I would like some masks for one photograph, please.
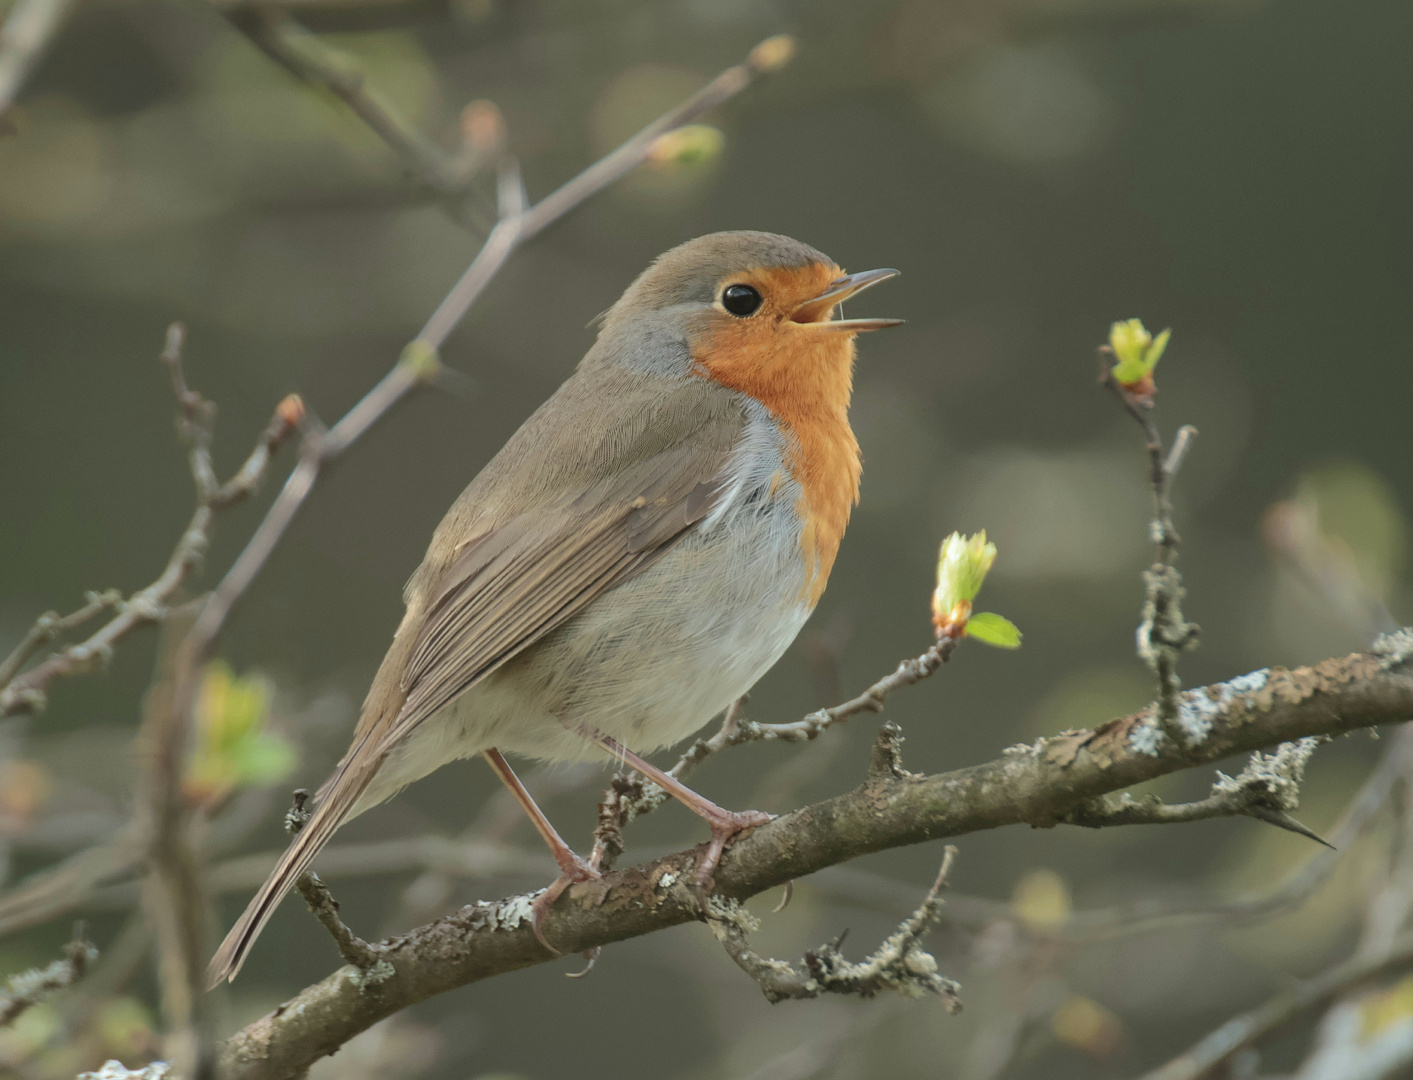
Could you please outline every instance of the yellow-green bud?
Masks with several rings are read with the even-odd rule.
[[[1171,334],[1171,329],[1165,329],[1155,339],[1138,318],[1112,323],[1109,338],[1109,346],[1117,361],[1111,372],[1113,378],[1122,385],[1129,386],[1141,383],[1149,377],[1163,354]]]

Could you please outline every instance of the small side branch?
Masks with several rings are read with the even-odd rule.
[[[1333,845],[1290,815],[1298,806],[1298,793],[1306,762],[1322,740],[1312,737],[1282,744],[1271,754],[1254,753],[1246,768],[1235,778],[1220,773],[1209,797],[1188,803],[1168,805],[1153,795],[1137,800],[1127,792],[1104,795],[1077,805],[1061,819],[1063,823],[1090,828],[1139,824],[1171,824],[1228,816],[1249,816],[1298,834],[1333,849]]]
[[[1180,606],[1185,594],[1180,573],[1175,566],[1181,539],[1174,525],[1171,488],[1197,434],[1196,428],[1188,424],[1179,429],[1170,452],[1165,452],[1163,441],[1152,416],[1154,390],[1150,378],[1145,389],[1133,389],[1115,380],[1111,366],[1112,351],[1107,345],[1100,349],[1100,381],[1142,429],[1149,461],[1149,479],[1153,500],[1153,512],[1149,533],[1157,549],[1154,564],[1144,572],[1145,595],[1137,637],[1137,652],[1153,671],[1158,680],[1157,722],[1163,733],[1182,749],[1196,735],[1184,726],[1180,700],[1182,685],[1177,670],[1181,653],[1196,646],[1201,628],[1185,619]]]
[[[378,965],[384,962],[382,949],[361,939],[342,920],[339,913],[339,905],[318,875],[312,871],[306,871],[296,881],[295,887],[311,911],[331,935],[343,959],[363,972],[365,979],[380,973]],[[292,835],[297,834],[309,820],[310,812],[306,809],[308,790],[300,788],[294,792],[292,805],[285,818],[285,829]]]
[[[708,924],[729,955],[759,986],[770,1003],[816,998],[826,993],[847,994],[870,998],[888,990],[909,998],[933,994],[941,998],[948,1013],[961,1012],[958,984],[938,974],[936,960],[922,948],[921,941],[940,919],[943,902],[940,896],[958,849],[948,844],[939,873],[923,902],[874,953],[856,964],[845,959],[839,948],[844,936],[805,954],[802,968],[780,960],[763,957],[750,948],[748,936],[757,924],[737,902],[714,896],[708,902]]]
[[[366,975],[373,972],[382,960],[382,949],[359,938],[340,918],[338,903],[316,873],[309,870],[297,879],[295,887],[311,911],[330,934],[345,962],[357,967]]]
[[[85,939],[82,922],[75,927],[73,939],[65,948],[63,957],[42,968],[36,968],[8,977],[4,992],[0,997],[0,1028],[9,1025],[28,1009],[55,993],[74,985],[98,959],[98,950]]]
[[[28,662],[43,648],[72,630],[76,629],[106,610],[120,608],[124,598],[118,590],[112,589],[102,592],[91,591],[85,594],[85,605],[64,617],[51,610],[40,616],[22,641],[0,665],[0,687],[8,686]]]

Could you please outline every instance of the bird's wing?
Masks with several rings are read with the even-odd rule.
[[[524,513],[468,544],[438,583],[400,680],[405,699],[399,714],[380,739],[380,749],[390,749],[427,718],[506,661],[562,624],[596,597],[652,562],[712,510],[738,425],[722,424],[686,443],[660,451],[556,505]]]

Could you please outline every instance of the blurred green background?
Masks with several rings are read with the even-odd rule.
[[[361,65],[410,121],[453,150],[461,107],[483,97],[500,106],[532,196],[542,195],[775,31],[799,36],[797,60],[708,119],[725,137],[707,161],[635,173],[517,254],[442,353],[466,378],[412,397],[331,470],[228,628],[222,657],[273,687],[272,726],[299,749],[299,763],[250,824],[243,850],[278,849],[285,789],[323,780],[400,615],[400,590],[446,505],[591,344],[590,322],[659,251],[706,231],[749,227],[796,235],[852,269],[894,265],[904,272],[852,312],[907,318],[907,326],[861,340],[854,419],[865,457],[864,492],[826,595],[801,641],[753,694],[751,716],[783,721],[857,691],[929,643],[928,602],[937,542],[949,530],[986,528],[1001,552],[983,599],[1026,631],[1019,653],[966,646],[938,677],[889,701],[913,769],[935,772],[988,760],[1012,743],[1109,718],[1149,701],[1151,678],[1133,654],[1149,508],[1139,432],[1095,383],[1094,349],[1119,317],[1175,330],[1159,374],[1158,421],[1201,429],[1176,493],[1191,616],[1204,643],[1182,666],[1187,685],[1359,648],[1371,630],[1359,607],[1332,604],[1262,542],[1262,517],[1277,500],[1300,499],[1372,599],[1408,619],[1405,519],[1413,503],[1408,347],[1413,309],[1413,8],[1400,0],[817,0],[421,0],[326,3],[291,10]],[[76,607],[85,588],[138,588],[157,574],[191,510],[190,482],[158,353],[169,321],[188,323],[187,377],[220,406],[215,457],[223,475],[242,461],[278,398],[295,389],[326,422],[338,418],[389,366],[469,260],[484,234],[455,224],[339,102],[291,78],[207,5],[106,0],[80,7],[28,86],[0,148],[0,645],[16,640],[40,610]],[[840,1000],[770,1007],[698,925],[611,947],[583,982],[553,963],[434,999],[353,1046],[313,1075],[738,1080],[748,1077],[1122,1077],[1156,1064],[1232,1013],[1348,949],[1372,847],[1299,913],[1260,929],[1209,924],[1076,946],[1034,943],[1065,912],[1145,898],[1226,897],[1276,880],[1309,855],[1309,843],[1248,820],[1153,829],[1010,831],[961,838],[954,890],[1016,905],[1012,915],[939,932],[938,959],[962,983],[967,1012],[949,1018],[936,1003]],[[57,684],[45,715],[4,726],[0,799],[11,882],[116,827],[130,804],[130,741],[155,650],[152,633],[122,645],[107,676]],[[792,907],[767,919],[759,946],[786,957],[850,928],[850,955],[861,955],[920,899],[942,854],[933,846],[885,853],[798,887]],[[781,811],[857,784],[877,724],[866,717],[803,747],[768,744],[731,750],[697,775],[698,787],[723,804]],[[250,1018],[336,966],[332,945],[295,902],[284,905],[230,995],[227,1027]],[[346,840],[459,833],[497,785],[482,764],[450,766],[340,834]],[[1380,748],[1362,734],[1316,754],[1301,818],[1327,829]],[[412,874],[340,879],[344,915],[366,936],[399,928]],[[85,1054],[150,1053],[151,973],[144,965],[111,1004],[113,1039]],[[202,583],[214,581],[241,547],[292,459],[285,452],[260,498],[220,519]],[[672,806],[631,829],[629,859],[701,840],[699,823]],[[569,841],[587,848],[598,778],[545,803]],[[50,958],[69,930],[66,920],[0,941],[5,971]],[[458,884],[436,910],[545,883],[549,858],[535,871]],[[85,915],[100,947],[123,925],[121,892]],[[1201,796],[1211,773],[1158,784],[1165,798]],[[471,216],[490,225],[495,197],[488,177]],[[243,906],[248,887],[221,899],[222,928]]]

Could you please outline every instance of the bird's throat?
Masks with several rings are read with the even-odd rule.
[[[771,332],[766,340],[741,324],[725,324],[694,345],[693,354],[699,374],[759,401],[779,423],[786,442],[785,465],[802,490],[798,509],[803,522],[801,545],[807,572],[803,598],[813,607],[822,594],[859,492],[862,456],[848,420],[855,349],[853,335],[821,335],[808,329],[787,327]]]

